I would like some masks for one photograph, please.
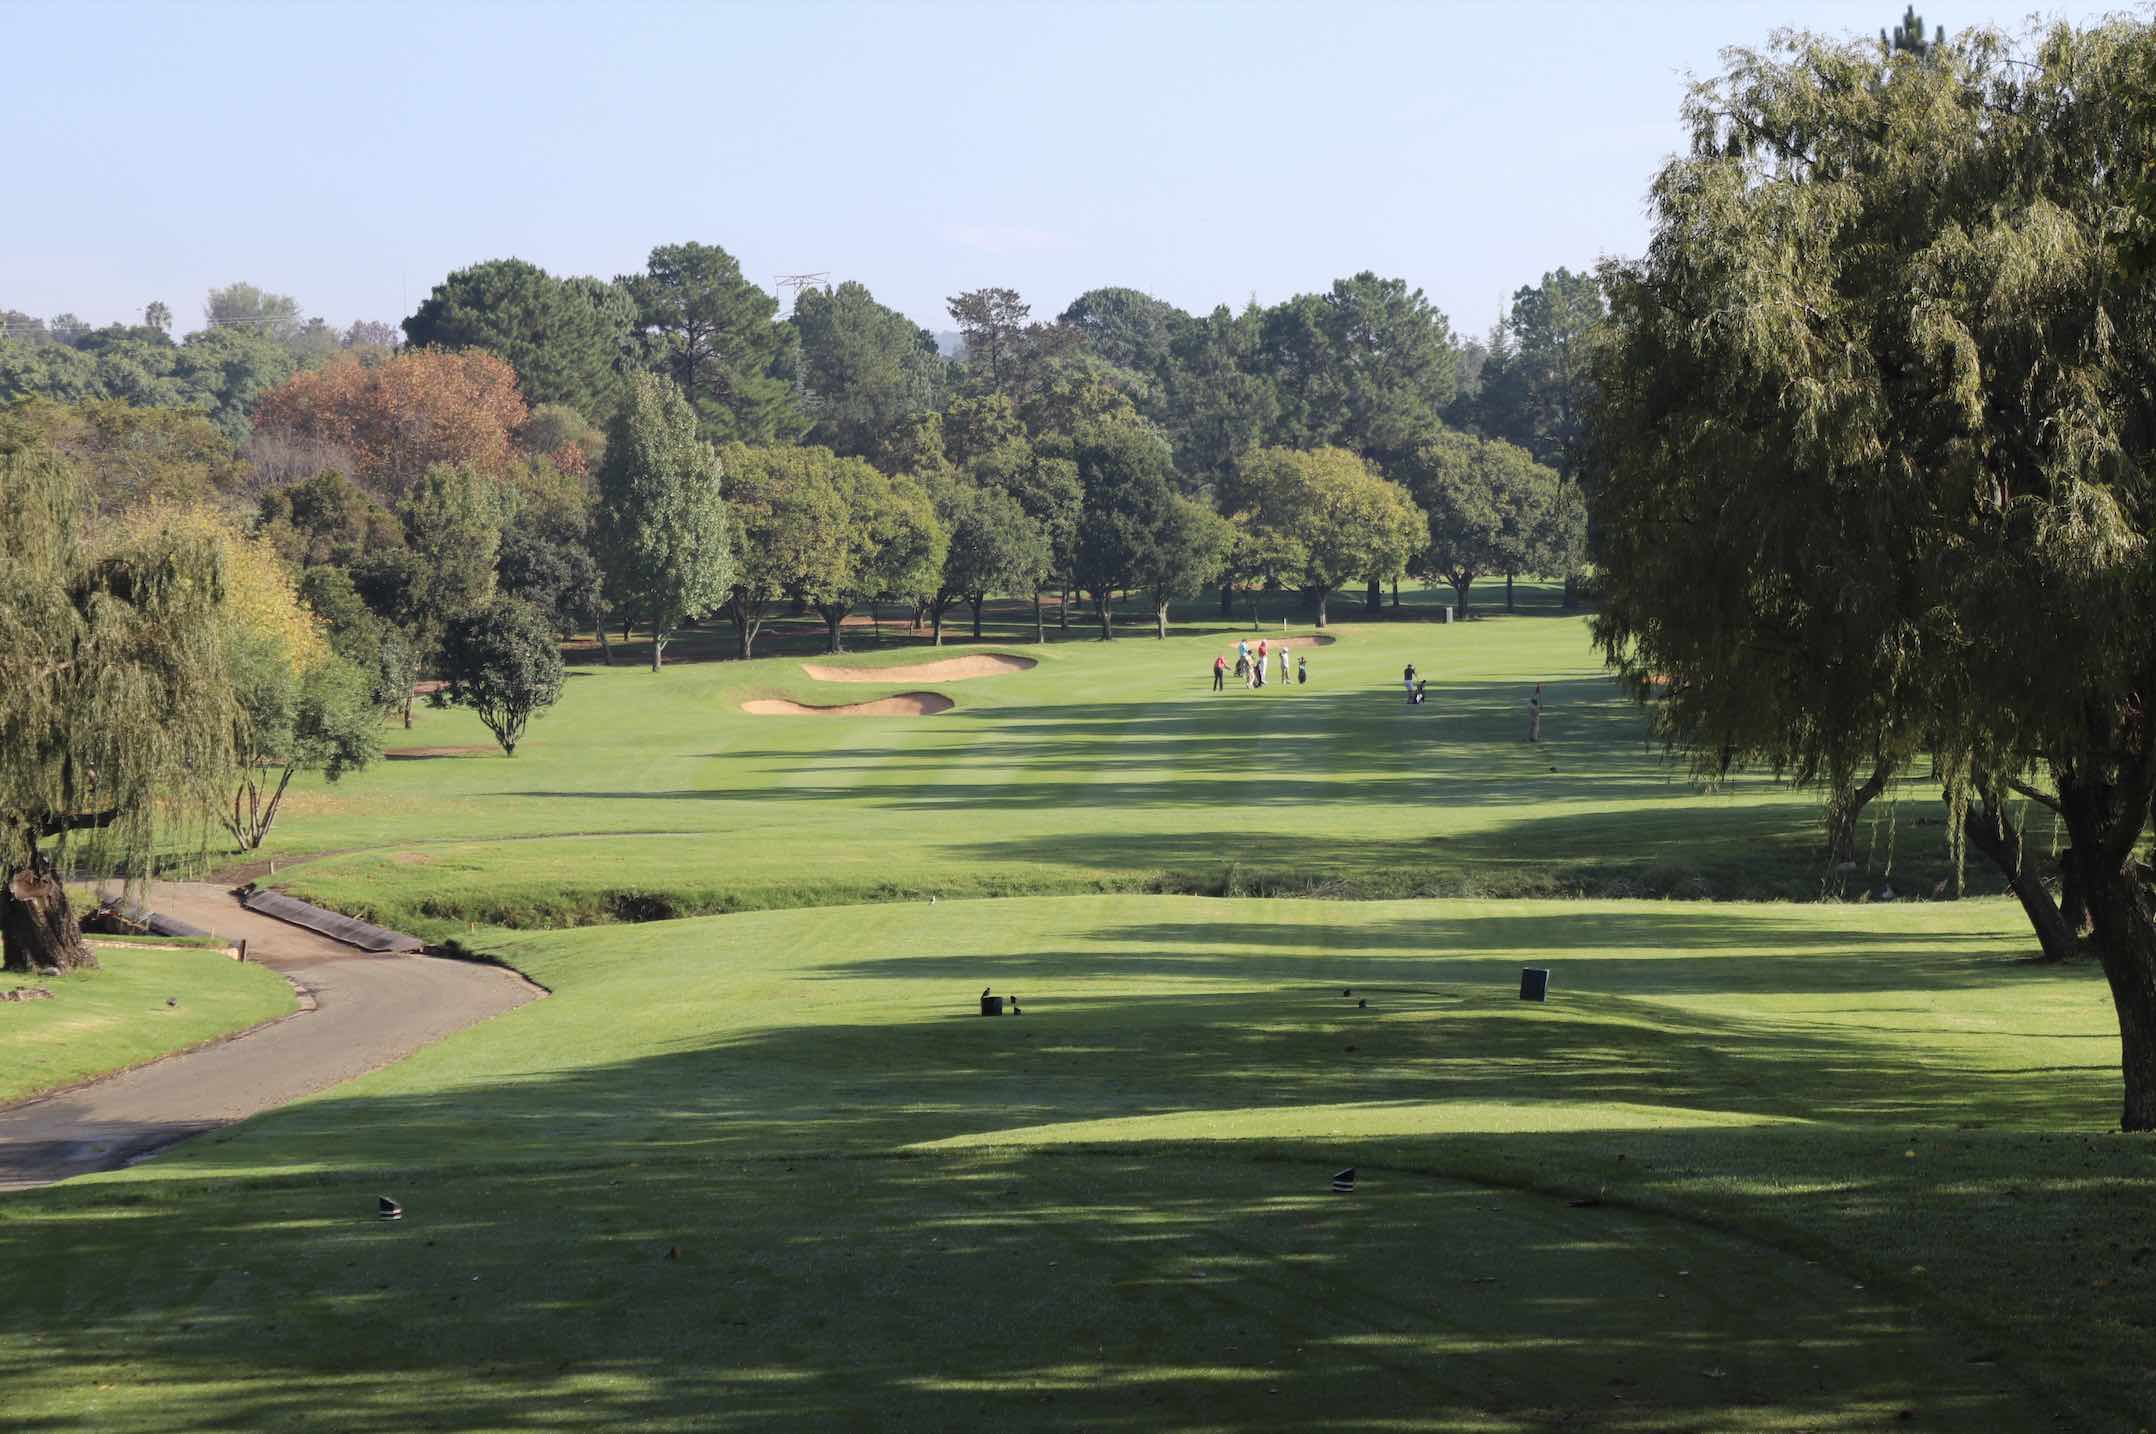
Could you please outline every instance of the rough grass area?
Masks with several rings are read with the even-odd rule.
[[[832,908],[504,937],[498,948],[557,994],[347,1086],[122,1172],[0,1202],[0,1357],[11,1419],[24,1429],[953,1429],[1769,1430],[2134,1428],[2151,1403],[2145,1194],[2156,1147],[2105,1133],[2120,1099],[2108,998],[2092,972],[2027,964],[2020,914],[2003,901],[1883,907],[1626,903],[1376,903],[1097,897]],[[1551,1004],[1516,999],[1522,964],[1555,970]],[[1019,997],[1022,1017],[975,1016],[982,986]],[[402,1222],[375,1219],[378,1193],[404,1202]],[[1348,1164],[1362,1176],[1352,1196],[1326,1186]]]
[[[53,999],[0,1003],[0,1104],[6,1104],[196,1046],[290,1012],[297,1005],[292,988],[280,975],[259,966],[236,962],[190,938],[156,943],[161,949],[96,945],[100,969],[50,977],[0,976],[0,990],[38,986],[53,992]]]
[[[1644,741],[1646,717],[1602,675],[1579,614],[1561,612],[1554,588],[1522,585],[1520,612],[1463,623],[1341,621],[1330,646],[1310,646],[1307,626],[1285,634],[1311,661],[1309,686],[1210,692],[1211,660],[1243,637],[1281,640],[1282,630],[1185,623],[1170,637],[991,646],[1040,658],[1036,669],[950,684],[955,708],[930,720],[780,721],[741,713],[745,698],[841,703],[877,694],[873,685],[812,682],[796,653],[752,661],[579,668],[515,757],[463,756],[391,761],[334,785],[302,778],[262,859],[239,874],[280,883],[307,899],[440,940],[471,924],[529,928],[907,897],[1100,892],[1185,892],[1361,898],[1573,896],[1806,899],[1878,886],[1927,895],[1947,872],[1942,805],[1920,771],[1874,808],[1862,873],[1842,881],[1819,859],[1817,800],[1754,774],[1702,793]],[[427,711],[390,745],[447,751],[486,740],[469,713]],[[893,641],[845,660],[872,667],[916,664],[935,650]],[[1524,742],[1526,699],[1540,681],[1548,711],[1541,746]],[[1430,682],[1428,704],[1408,706],[1399,679],[1410,660]]]

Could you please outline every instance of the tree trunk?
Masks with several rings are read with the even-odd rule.
[[[662,670],[663,662],[663,651],[666,641],[665,637],[655,628],[652,635],[652,650],[651,671],[656,674]]]
[[[407,689],[401,707],[402,724],[404,729],[410,730],[412,726],[412,713],[413,693]]]
[[[790,601],[789,614],[794,617],[799,617],[805,615],[808,606],[807,599],[799,594],[795,594]]]
[[[1399,590],[1399,578],[1395,575],[1391,580],[1391,605],[1393,609],[1398,610],[1402,607]]]
[[[1259,630],[1260,626],[1258,595],[1257,590],[1253,589],[1249,591],[1249,603],[1251,627],[1253,631]]]
[[[625,617],[622,625],[623,633],[622,640],[625,644],[629,642],[631,635],[631,618]]]
[[[847,608],[836,606],[819,606],[818,610],[827,625],[827,651],[832,654],[843,653],[842,632],[843,621],[847,613]]]
[[[1366,603],[1366,613],[1377,614],[1382,611],[1382,584],[1380,578],[1372,577],[1367,580]]]
[[[240,776],[236,785],[229,817],[220,812],[220,820],[232,838],[238,851],[248,851],[259,845],[259,837],[250,839],[255,826],[254,818],[258,813],[259,803],[252,756],[242,763]]]
[[[1110,607],[1110,593],[1105,589],[1094,594],[1100,629],[1100,639],[1105,642],[1113,639]]]
[[[2121,1128],[2130,1132],[2156,1130],[2156,908],[2137,849],[2148,825],[2152,794],[2156,789],[2156,756],[2138,743],[2121,742],[2110,752],[2091,755],[2074,764],[2053,763],[2051,772],[2060,814],[2068,832],[2094,933],[2092,942],[2110,987],[2120,1029],[2124,1099]]]
[[[1327,627],[1327,602],[1330,593],[1326,590],[1320,589],[1315,592],[1315,626],[1321,630]]]
[[[1156,606],[1156,626],[1158,638],[1164,640],[1167,636],[1169,605],[1168,601],[1161,601]]]
[[[2120,1028],[2124,1102],[2121,1128],[2129,1132],[2156,1130],[2156,915],[2140,873],[2130,859],[2115,870],[2088,874],[2086,897],[2095,928],[2096,943],[2111,990]]]
[[[1456,620],[1465,621],[1469,616],[1468,598],[1473,579],[1471,577],[1465,580],[1449,580],[1456,594]]]
[[[602,660],[605,665],[612,666],[611,652],[604,616],[595,622],[595,634],[602,653]]]
[[[945,608],[940,602],[930,604],[929,613],[932,631],[932,646],[941,647],[943,639],[943,623]]]
[[[1036,644],[1045,644],[1045,626],[1041,591],[1036,587],[1033,592],[1033,607],[1036,623]]]
[[[84,939],[61,880],[49,861],[32,847],[28,865],[9,870],[0,884],[0,968],[23,975],[97,968],[96,956]]]
[[[1505,576],[1505,610],[1509,613],[1516,611],[1514,585],[1515,575],[1508,571]]]
[[[981,640],[983,635],[983,613],[985,606],[985,594],[981,594],[978,598],[968,598],[972,614],[972,636],[975,641]]]
[[[281,807],[281,803],[296,769],[289,761],[282,771],[277,785],[260,819],[253,847],[258,848],[274,825]]]
[[[2061,884],[2060,899],[2060,913],[2068,928],[2077,938],[2090,934],[2092,923],[2086,895],[2086,884],[2079,869],[2074,850],[2068,847],[2060,852],[2059,859]]]
[[[754,633],[751,621],[745,606],[738,604],[730,604],[728,610],[729,616],[737,628],[737,655],[743,661],[751,658]]]
[[[1564,580],[1562,607],[1566,610],[1575,610],[1579,604],[1578,590],[1579,574],[1574,571],[1566,574]]]
[[[1986,800],[1971,803],[1965,808],[1963,829],[1969,843],[1990,859],[2007,880],[2033,927],[2046,960],[2062,961],[2073,957],[2077,948],[2073,934],[2030,861],[2018,833],[2006,819],[2004,809]]]
[[[1059,600],[1059,630],[1065,633],[1069,631],[1070,624],[1069,617],[1071,590],[1067,577],[1062,584]]]
[[[1232,620],[1232,601],[1234,593],[1234,584],[1223,582],[1219,588],[1220,608],[1220,617],[1224,620]]]
[[[1843,792],[1830,793],[1826,817],[1827,835],[1827,854],[1831,862],[1854,860],[1856,833],[1862,812],[1868,804],[1882,793],[1893,774],[1894,763],[1882,760],[1875,764],[1874,772],[1863,782]]]

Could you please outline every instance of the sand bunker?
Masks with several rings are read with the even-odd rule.
[[[948,711],[954,706],[952,699],[934,692],[912,692],[867,702],[828,706],[807,705],[784,699],[755,699],[742,703],[742,711],[757,715],[832,717],[853,716],[920,717]]]
[[[841,667],[803,663],[803,671],[813,680],[835,682],[874,683],[917,681],[949,681],[991,676],[1031,669],[1038,665],[1036,659],[998,654],[986,655],[976,654],[917,664],[883,667]]]

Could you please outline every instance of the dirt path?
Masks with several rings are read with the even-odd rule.
[[[422,956],[368,955],[307,930],[246,911],[221,886],[159,883],[149,894],[148,906],[224,937],[249,941],[249,959],[279,970],[300,987],[307,1010],[207,1049],[176,1056],[0,1113],[0,1190],[24,1188],[123,1165],[190,1136],[222,1126],[388,1064],[437,1039],[537,997],[538,991],[513,973],[494,967]]]

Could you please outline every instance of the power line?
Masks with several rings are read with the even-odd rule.
[[[776,275],[774,288],[780,291],[790,291],[792,296],[787,305],[789,313],[798,301],[798,295],[801,289],[817,285],[828,286],[830,275],[828,270],[809,273]]]

